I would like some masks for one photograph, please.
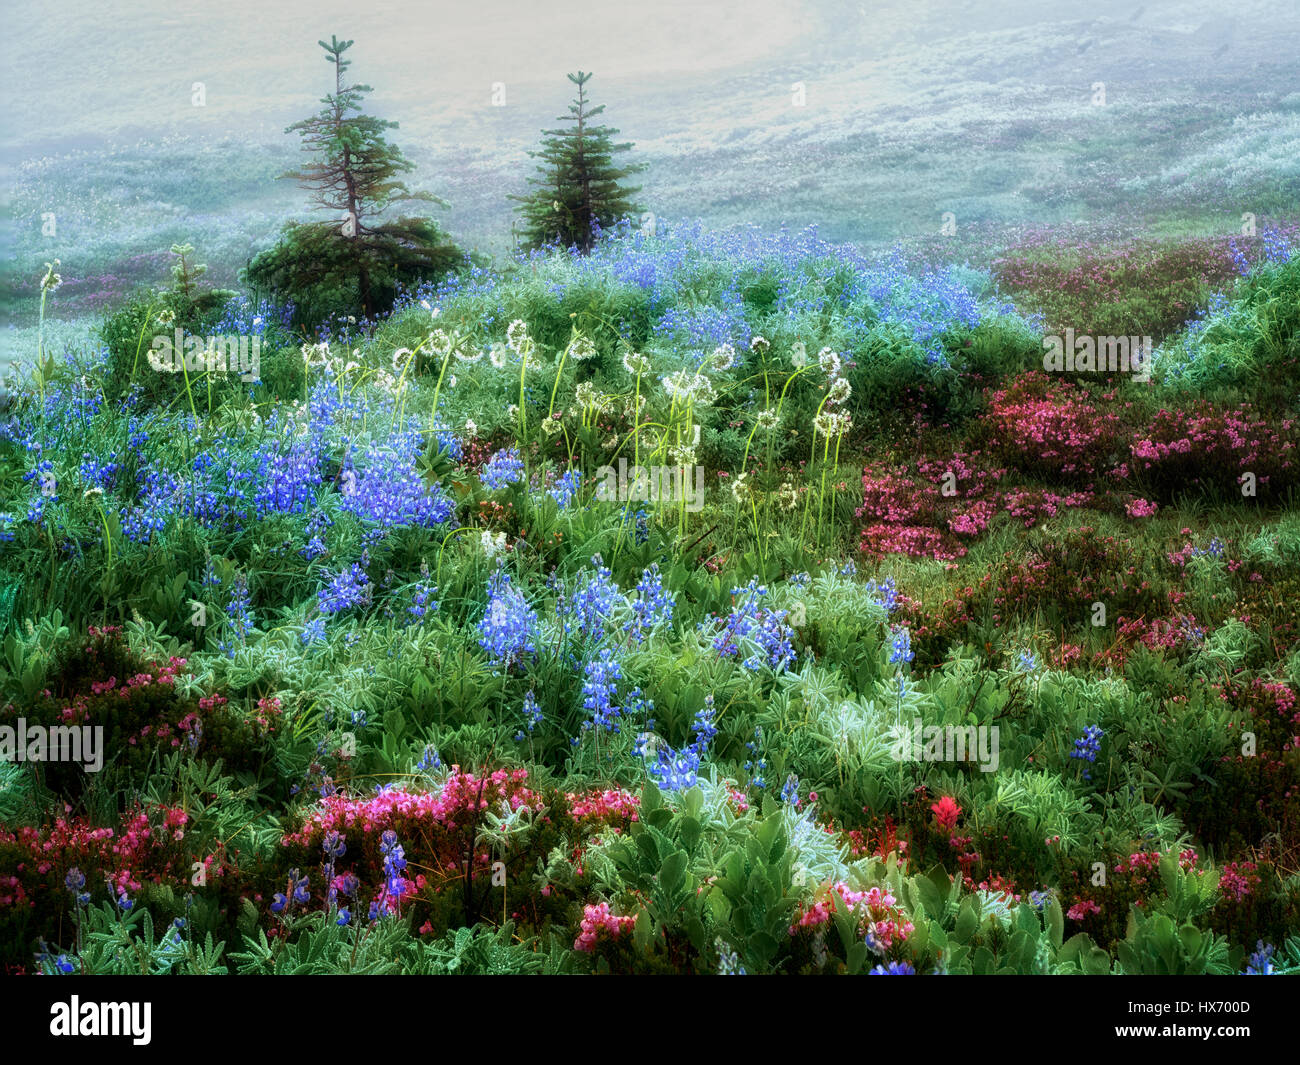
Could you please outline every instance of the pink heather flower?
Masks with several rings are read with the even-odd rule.
[[[588,904],[584,906],[584,915],[581,922],[580,932],[574,943],[574,949],[580,952],[588,953],[592,952],[602,930],[608,932],[610,938],[616,939],[637,920],[634,916],[619,916],[612,913],[607,902],[596,904]]]
[[[1250,862],[1234,862],[1225,864],[1220,879],[1219,886],[1225,897],[1230,898],[1239,904],[1250,895],[1252,887],[1258,883],[1258,875],[1254,875],[1255,865]]]
[[[1134,500],[1126,505],[1126,512],[1130,518],[1144,518],[1154,516],[1158,509],[1158,504],[1140,498]]]

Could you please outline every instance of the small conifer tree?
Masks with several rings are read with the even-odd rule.
[[[398,123],[361,114],[362,101],[372,86],[345,83],[344,73],[351,63],[343,55],[354,43],[332,37],[330,43],[318,42],[335,68],[335,90],[322,99],[323,107],[316,115],[289,126],[285,132],[298,132],[311,163],[281,176],[297,180],[316,206],[334,215],[334,221],[286,225],[281,243],[253,259],[244,273],[250,284],[297,302],[301,317],[311,319],[352,307],[368,317],[392,305],[398,285],[435,278],[459,264],[463,257],[431,220],[423,218],[380,219],[387,208],[396,202],[421,200],[447,204],[428,193],[411,191],[399,176],[415,168],[385,134]]]
[[[586,89],[592,74],[580,71],[567,77],[577,86],[577,96],[567,113],[556,120],[570,125],[543,131],[542,148],[528,153],[539,161],[537,176],[528,180],[535,189],[525,196],[513,196],[523,220],[522,246],[532,248],[553,245],[575,247],[585,255],[595,244],[595,226],[606,228],[625,216],[640,213],[633,200],[640,187],[626,187],[621,183],[629,176],[646,168],[644,164],[617,165],[614,157],[633,148],[630,143],[614,143],[618,130],[591,121],[604,112],[604,105],[592,107]]]

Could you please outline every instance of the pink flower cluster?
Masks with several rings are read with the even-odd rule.
[[[1000,510],[1005,510],[1030,528],[1044,517],[1054,516],[1060,508],[1089,505],[1095,496],[1087,489],[1064,495],[1041,489],[1012,489],[1001,493],[996,486],[1007,470],[980,468],[973,464],[980,454],[959,452],[949,458],[918,461],[914,475],[904,466],[881,472],[868,467],[862,476],[863,502],[854,514],[870,522],[861,532],[860,550],[877,556],[892,553],[950,561],[964,556],[968,550],[962,541],[980,537]]]
[[[87,881],[110,882],[116,892],[137,892],[144,876],[156,882],[173,879],[182,865],[188,871],[189,858],[167,844],[183,839],[188,816],[182,808],[162,805],[125,812],[118,827],[91,827],[84,819],[62,817],[45,827],[22,826],[10,832],[0,828],[0,844],[16,845],[26,857],[15,864],[14,873],[0,878],[0,905],[24,905],[35,907],[34,893],[53,891],[56,895],[65,891],[61,878],[68,867],[78,866],[86,873]],[[33,880],[32,873],[43,880]]]
[[[1154,516],[1158,509],[1158,504],[1139,498],[1126,504],[1126,513],[1131,518],[1144,518]]]
[[[282,842],[309,844],[330,830],[344,832],[351,827],[369,833],[388,828],[396,817],[432,822],[454,830],[458,817],[467,822],[478,812],[500,807],[503,801],[514,811],[533,806],[536,795],[524,785],[528,770],[498,770],[483,778],[455,766],[440,793],[408,792],[394,787],[364,798],[355,798],[339,793],[323,798],[318,809],[310,814],[298,832],[286,834]]]
[[[991,393],[987,410],[982,419],[1001,455],[1021,468],[1065,476],[1091,478],[1113,446],[1118,434],[1119,418],[1113,414],[1103,414],[1086,401],[1086,394],[1068,382],[1052,382],[1045,374],[1035,371],[1018,378],[1005,389]]]
[[[1047,518],[1055,517],[1060,508],[1086,506],[1094,500],[1094,493],[1090,491],[1078,491],[1063,495],[1040,489],[1013,489],[1006,492],[1002,498],[1004,509],[1013,517],[1021,521],[1027,529]]]
[[[914,929],[892,894],[876,886],[864,891],[852,891],[844,881],[836,881],[827,892],[802,910],[795,922],[789,928],[789,935],[795,935],[800,929],[814,929],[827,924],[836,908],[852,911],[855,907],[862,906],[863,931],[872,935],[881,949],[888,950],[896,943],[906,940]]]
[[[1254,863],[1246,861],[1225,863],[1220,877],[1219,886],[1225,897],[1239,903],[1245,900],[1258,884],[1260,879]]]
[[[636,916],[621,916],[613,914],[607,901],[596,904],[587,904],[584,908],[584,915],[581,921],[580,932],[574,942],[574,949],[580,952],[589,953],[593,951],[602,931],[608,933],[609,938],[616,939],[636,922]]]
[[[952,832],[963,810],[951,796],[944,796],[931,806],[931,810],[935,815],[937,824],[941,831],[948,833]]]
[[[1275,424],[1243,407],[1221,411],[1202,401],[1191,410],[1161,410],[1153,417],[1144,435],[1129,447],[1137,469],[1178,489],[1212,480],[1223,485],[1240,481],[1239,474],[1254,473],[1257,485],[1268,484],[1273,477],[1295,469],[1296,421],[1286,418]]]
[[[1094,900],[1080,900],[1070,907],[1066,914],[1067,918],[1076,921],[1080,921],[1084,920],[1091,914],[1096,914],[1102,912],[1100,907]]]
[[[609,789],[604,791],[594,792],[585,796],[571,793],[566,796],[571,804],[570,811],[575,820],[590,817],[605,821],[638,821],[640,798],[620,789]]]

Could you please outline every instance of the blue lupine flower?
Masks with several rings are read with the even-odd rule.
[[[661,745],[658,749],[655,763],[648,767],[648,772],[662,790],[680,791],[691,788],[697,783],[700,764],[700,753],[694,746],[689,746],[677,753],[666,745]]]
[[[602,640],[606,634],[606,626],[615,610],[624,602],[617,584],[612,580],[610,569],[604,565],[600,555],[595,555],[592,560],[595,569],[581,573],[578,585],[570,595],[561,595],[556,607],[558,615],[564,618],[564,632],[576,633],[587,639]]]
[[[523,707],[527,732],[530,736],[543,719],[543,714],[534,697],[534,693],[530,690],[525,696]]]
[[[633,617],[622,626],[636,643],[641,643],[658,625],[671,623],[675,607],[675,595],[664,589],[658,563],[653,563],[643,571],[630,603]]]
[[[1189,617],[1182,617],[1180,620],[1180,627],[1185,640],[1190,644],[1197,646],[1204,643],[1206,633],[1204,628],[1195,624],[1193,620]]]
[[[1070,758],[1083,760],[1094,764],[1100,748],[1100,742],[1106,733],[1098,726],[1093,725],[1085,728],[1083,736],[1074,741],[1074,747],[1070,754]],[[1085,771],[1082,779],[1091,780],[1090,772]]]
[[[761,756],[744,762],[744,769],[751,774],[751,784],[760,789],[765,789],[766,785],[765,778],[761,775],[767,770],[767,760]],[[763,740],[762,726],[755,726],[754,739],[746,743],[746,749],[753,755],[759,755]]]
[[[869,971],[869,975],[915,975],[915,969],[907,962],[891,962],[887,965],[879,964]]]
[[[117,462],[100,462],[92,453],[83,453],[83,459],[79,471],[83,482],[89,487],[98,487],[106,492],[113,491],[115,478],[121,467]],[[110,454],[110,459],[116,458],[116,452]]]
[[[513,586],[509,574],[503,569],[497,569],[488,580],[489,599],[483,619],[479,622],[480,646],[503,666],[508,667],[536,650],[535,639],[538,615],[528,605],[523,593]]]
[[[396,833],[392,830],[387,830],[382,834],[380,850],[384,858],[384,868],[386,876],[386,894],[398,900],[406,893],[406,884],[402,874],[407,866],[403,847],[397,840]]]
[[[522,481],[524,473],[524,467],[517,448],[509,448],[496,452],[480,470],[480,479],[487,490],[496,490]]]
[[[906,626],[897,626],[892,629],[893,635],[891,641],[891,651],[889,659],[889,664],[898,664],[902,662],[910,662],[914,660],[915,655],[911,648],[910,631]]]
[[[562,509],[568,508],[579,493],[581,487],[582,475],[580,471],[575,469],[570,469],[563,474],[547,492]]]
[[[85,886],[85,875],[74,865],[65,876],[65,886],[69,891],[75,895]]]
[[[759,601],[769,591],[754,578],[743,588],[733,588],[732,593],[736,601],[720,632],[713,640],[713,648],[723,658],[738,657],[742,648],[755,648],[743,661],[744,668],[753,671],[765,666],[778,671],[786,669],[796,658],[792,642],[794,632],[785,621],[787,611],[759,609]]]
[[[411,592],[411,604],[406,610],[411,619],[407,624],[413,624],[424,619],[428,613],[437,612],[439,603],[433,598],[437,593],[437,587],[433,583],[422,580],[414,585]]]
[[[879,605],[883,607],[887,613],[891,613],[897,607],[898,594],[894,577],[889,577],[878,583],[871,581],[865,582],[864,588],[871,593]]]
[[[254,626],[254,617],[250,608],[250,596],[246,577],[242,574],[237,574],[233,581],[230,601],[225,611],[234,639],[221,641],[218,648],[230,658],[234,657],[236,645],[243,645]]]
[[[453,461],[459,462],[463,456],[463,447],[460,437],[456,432],[439,421],[433,425],[433,433],[437,451],[448,456]]]
[[[800,804],[799,791],[799,781],[797,776],[793,774],[789,774],[783,787],[781,793],[781,802],[788,804],[793,804],[797,806]]]
[[[1275,947],[1270,944],[1266,944],[1261,940],[1257,940],[1257,950],[1249,956],[1243,975],[1277,975],[1273,962],[1273,957],[1275,953]]]
[[[324,613],[333,614],[369,604],[371,600],[372,586],[364,569],[360,563],[354,562],[348,568],[330,576],[327,585],[318,592],[319,609]]]
[[[310,646],[315,643],[322,642],[326,639],[326,622],[324,618],[318,617],[306,623],[300,637],[301,643],[305,646]]]
[[[694,747],[703,755],[718,732],[715,724],[716,712],[714,704],[714,697],[711,693],[705,696],[705,705],[696,712],[692,725],[695,738]]]
[[[1222,540],[1217,536],[1212,538],[1209,544],[1204,549],[1198,548],[1193,549],[1193,556],[1204,556],[1206,555],[1217,558],[1221,558],[1225,557],[1226,551],[1226,546]]]
[[[741,963],[737,952],[719,938],[716,942],[719,958],[718,975],[747,975],[746,971]]]
[[[1031,650],[1026,649],[1019,652],[1017,660],[1017,670],[1022,673],[1031,673],[1036,672],[1039,668],[1040,664],[1036,654]]]
[[[75,970],[75,964],[64,954],[60,954],[56,960],[55,964],[57,969],[64,974],[72,974]]]
[[[615,733],[620,732],[617,720],[621,712],[613,702],[616,682],[623,677],[621,667],[615,659],[609,658],[604,660],[593,659],[586,664],[584,671],[585,676],[582,688],[583,706],[591,715],[591,726]]]
[[[343,494],[341,509],[357,515],[374,526],[372,538],[382,536],[387,530],[408,527],[432,527],[445,523],[455,512],[455,505],[439,485],[429,486],[416,465],[425,450],[419,431],[408,430],[394,435],[386,445],[374,445],[368,448],[358,467],[345,469],[344,474],[353,473],[345,483],[350,486]]]
[[[415,771],[426,772],[436,769],[441,768],[442,764],[439,754],[434,746],[430,745],[426,745],[421,759],[415,766]]]

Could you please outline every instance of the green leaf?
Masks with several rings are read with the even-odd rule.
[[[683,886],[687,861],[687,854],[683,851],[675,851],[667,856],[664,860],[659,873],[659,881],[665,895],[671,898],[677,894]]]

